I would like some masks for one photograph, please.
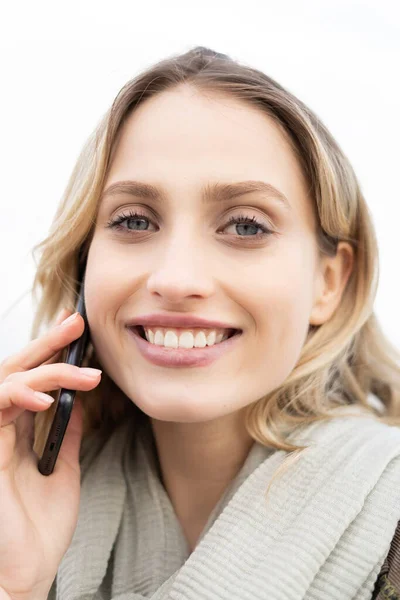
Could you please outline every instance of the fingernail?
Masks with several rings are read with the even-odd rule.
[[[98,369],[92,368],[81,368],[80,371],[82,374],[88,377],[93,378],[97,378],[102,372],[103,371]]]
[[[41,392],[35,391],[34,394],[37,399],[44,403],[48,405],[54,402],[54,398],[49,395],[46,394]]]
[[[61,321],[63,322],[59,325],[62,326],[71,322],[76,319],[76,318],[79,313],[80,312],[75,312],[75,313],[71,315],[63,321]]]

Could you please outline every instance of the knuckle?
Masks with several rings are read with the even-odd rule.
[[[12,383],[11,381],[7,381],[7,379],[4,379],[0,385],[0,390],[1,388],[2,392],[8,392],[9,388]]]
[[[3,383],[12,383],[18,380],[19,379],[21,379],[21,373],[19,372],[14,372],[7,374],[3,381]]]
[[[5,357],[0,363],[0,374],[3,369],[6,369],[9,359],[9,357]]]
[[[16,381],[11,379],[9,380],[6,379],[1,385],[2,390],[6,392],[6,394],[13,394],[17,391],[18,385]]]
[[[10,369],[11,359],[10,357],[7,357],[1,361],[0,366],[0,381],[3,381],[8,374]]]

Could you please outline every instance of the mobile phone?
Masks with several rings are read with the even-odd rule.
[[[49,475],[53,472],[55,465],[71,415],[76,394],[76,390],[61,388],[59,392],[56,410],[49,432],[42,456],[38,463],[39,472],[43,475]],[[81,279],[78,297],[75,310],[79,312],[84,319],[85,327],[83,334],[69,345],[66,358],[64,362],[73,365],[80,367],[82,363],[90,338],[89,326],[88,324],[84,296],[84,272]]]

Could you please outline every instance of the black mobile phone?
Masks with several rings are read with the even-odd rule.
[[[59,392],[56,410],[49,432],[42,456],[38,463],[38,469],[42,475],[50,475],[53,471],[69,421],[73,407],[76,391],[63,388],[61,388]],[[80,367],[82,363],[90,338],[89,327],[87,319],[84,295],[84,272],[81,279],[78,297],[75,310],[79,312],[83,318],[85,323],[85,328],[82,336],[72,342],[68,347],[67,355],[64,363],[71,364]]]

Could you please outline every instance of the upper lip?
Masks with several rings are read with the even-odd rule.
[[[185,328],[230,329],[239,329],[231,324],[220,321],[201,318],[203,317],[175,314],[149,314],[136,317],[129,320],[126,325],[128,327],[143,326],[148,327],[153,326],[179,328]]]

